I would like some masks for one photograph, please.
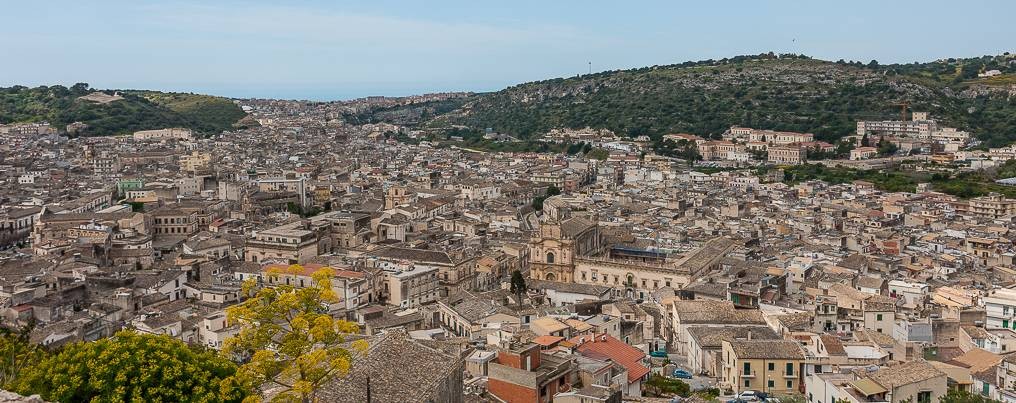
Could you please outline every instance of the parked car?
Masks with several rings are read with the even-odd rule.
[[[672,373],[672,377],[682,379],[692,379],[692,374],[691,374],[687,371],[683,369],[675,369]]]
[[[668,358],[668,355],[666,351],[654,351],[650,352],[650,356],[652,357],[659,358]]]
[[[758,392],[751,390],[747,390],[742,392],[737,397],[737,399],[748,402],[755,402],[760,400],[760,396],[759,396]]]

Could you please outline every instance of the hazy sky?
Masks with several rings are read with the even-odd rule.
[[[98,88],[137,88],[197,92],[239,97],[303,98],[320,100],[458,90],[487,91],[526,81],[565,76],[596,71],[759,53],[768,51],[802,53],[818,58],[889,62],[908,62],[1016,51],[1016,1],[863,0],[741,1],[481,1],[295,1],[122,1],[0,0],[0,86],[89,83]]]

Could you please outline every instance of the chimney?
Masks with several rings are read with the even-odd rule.
[[[603,335],[602,335],[600,340],[603,342],[606,342],[607,340],[606,334],[605,334]]]
[[[752,331],[749,329],[747,333],[747,339],[748,341],[752,340]]]

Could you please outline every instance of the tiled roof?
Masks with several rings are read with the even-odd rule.
[[[691,337],[695,339],[701,348],[720,348],[723,340],[732,341],[738,339],[747,339],[750,331],[752,340],[777,340],[781,337],[770,328],[765,326],[735,326],[725,327],[703,326],[694,326],[687,329]]]
[[[429,250],[393,247],[389,247],[372,252],[377,257],[427,263],[434,263],[451,265],[455,264],[447,252]]]
[[[869,374],[868,378],[889,389],[931,379],[940,376],[946,375],[925,360],[916,360],[888,367],[884,367]]]
[[[378,403],[391,402],[423,402],[434,401],[437,397],[431,395],[435,388],[447,381],[448,377],[453,375],[453,371],[461,371],[461,362],[458,358],[424,345],[409,338],[408,334],[402,329],[392,329],[372,340],[366,355],[358,355],[354,357],[352,365],[347,374],[342,375],[327,383],[319,390],[318,395],[322,401],[335,402],[366,402],[366,377],[370,377],[371,396],[372,402]]]
[[[641,360],[647,355],[644,352],[621,341],[611,336],[603,334],[594,336],[594,340],[590,341],[588,336],[570,338],[569,342],[576,345],[576,351],[583,355],[596,356],[609,358],[615,362],[620,364],[628,369],[628,382],[631,383],[640,379],[649,373],[650,369],[641,364]],[[584,337],[586,342],[580,344],[580,340]]]

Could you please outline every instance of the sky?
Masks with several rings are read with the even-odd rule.
[[[308,1],[160,1],[0,0],[0,12],[6,16],[0,24],[0,86],[90,83],[94,88],[143,89],[205,93],[223,96],[325,100],[348,99],[371,95],[394,96],[446,91],[491,91],[524,82],[593,72],[767,52],[800,53],[827,60],[877,60],[882,63],[909,62],[1016,52],[1016,1],[867,0],[623,1],[516,0],[508,1]]]

